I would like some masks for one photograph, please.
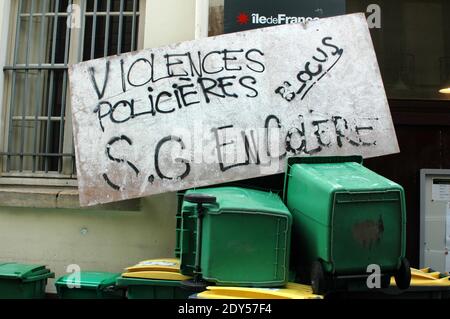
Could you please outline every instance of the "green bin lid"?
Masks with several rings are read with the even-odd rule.
[[[363,166],[361,156],[332,156],[328,157],[324,156],[322,157],[292,157],[288,159],[285,177],[284,191],[283,200],[287,200],[288,189],[291,173],[295,169],[301,169],[303,174],[303,179],[307,178],[316,183],[320,183],[323,188],[331,191],[335,190],[346,191],[382,190],[396,188],[401,188],[401,186],[374,172]]]
[[[33,280],[33,278],[37,278],[41,279],[45,277],[51,277],[55,275],[43,265],[27,264],[23,264],[11,262],[12,263],[8,263],[0,264],[0,278],[7,279],[29,280]]]
[[[270,192],[238,187],[224,186],[226,187],[215,187],[199,189],[192,189],[187,191],[185,195],[199,193],[205,194],[216,197],[217,201],[215,204],[206,204],[203,206],[208,207],[208,212],[210,213],[214,211],[223,212],[237,211],[242,212],[261,212],[284,215],[291,215],[278,194]],[[184,200],[183,207],[183,211],[190,210],[195,210],[196,204],[190,203]]]
[[[92,289],[102,289],[107,287],[114,286],[117,278],[121,276],[121,273],[98,272],[94,272],[84,271],[79,274],[80,283],[73,281],[77,277],[73,274],[69,274],[59,278],[55,283],[56,286],[70,285],[79,284],[81,288]]]

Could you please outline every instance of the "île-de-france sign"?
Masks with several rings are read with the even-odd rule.
[[[92,205],[283,172],[287,157],[295,156],[360,154],[367,158],[394,153],[399,151],[386,96],[366,20],[364,14],[351,14],[302,23],[277,26],[223,35],[79,63],[70,67],[71,100],[80,202],[82,206]]]

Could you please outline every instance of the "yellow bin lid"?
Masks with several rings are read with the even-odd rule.
[[[206,291],[197,294],[197,298],[202,299],[323,299],[323,296],[313,294],[311,286],[303,285],[295,283],[289,283],[283,288],[253,288],[235,287],[209,286]]]
[[[424,286],[426,287],[433,286],[450,287],[450,277],[446,274],[442,274],[438,272],[431,271],[430,268],[419,269],[411,268],[411,287],[417,287]],[[394,277],[391,277],[391,281],[390,286],[396,286]]]
[[[192,277],[182,275],[181,273],[170,272],[158,271],[138,271],[136,272],[130,272],[124,273],[123,272],[122,277],[127,278],[137,278],[141,279],[160,280],[181,281],[190,279]]]
[[[166,258],[162,259],[156,259],[146,260],[139,263],[137,265],[126,268],[127,272],[123,273],[121,277],[132,278],[162,280],[181,281],[190,279],[191,277],[182,275],[180,272],[180,260],[173,258]]]
[[[173,258],[166,258],[164,259],[154,259],[142,261],[135,265],[125,269],[129,272],[153,271],[175,272],[180,273],[180,260]]]

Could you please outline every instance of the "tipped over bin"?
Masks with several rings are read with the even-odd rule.
[[[289,273],[289,259],[292,217],[290,213],[278,195],[274,193],[251,189],[236,187],[215,187],[193,190],[188,190],[185,194],[180,214],[181,218],[179,225],[178,245],[181,262],[181,273],[190,276],[199,277],[203,280],[219,286],[276,287],[284,286],[287,282]]]
[[[444,274],[433,270],[429,268],[419,269],[411,268],[411,275],[412,275],[410,287],[406,290],[397,289],[395,278],[391,278],[390,288],[383,290],[384,293],[391,298],[402,299],[450,299],[450,277],[448,273]]]
[[[289,158],[285,177],[284,200],[293,216],[293,232],[292,253],[295,270],[301,274],[301,280],[310,279],[315,293],[321,294],[340,287],[345,288],[347,284],[356,281],[364,284],[369,274],[367,270],[369,265],[376,265],[381,272],[383,286],[388,287],[391,275],[395,276],[398,287],[405,289],[409,287],[411,276],[409,264],[405,257],[406,241],[406,213],[404,191],[402,187],[364,167],[360,155],[349,157],[297,157]]]

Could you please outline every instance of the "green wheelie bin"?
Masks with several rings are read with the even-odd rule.
[[[406,235],[406,214],[404,192],[402,187],[364,167],[360,156],[348,156],[346,157],[293,157],[288,159],[283,198],[293,217],[293,236],[291,256],[293,267],[300,276],[299,281],[310,281],[315,294],[323,294],[331,290],[348,289],[359,285],[367,288],[366,282],[373,269],[380,269],[382,287],[389,286],[390,276],[394,275],[398,288],[405,289],[409,287],[411,276],[409,264],[405,257]]]
[[[99,272],[83,271],[76,274],[70,274],[60,277],[55,283],[59,299],[125,299],[125,290],[116,287],[116,280],[120,277],[120,273]]]
[[[117,285],[127,290],[127,299],[188,299],[188,297],[198,291],[191,291],[182,285],[183,281],[191,278],[180,273],[180,264],[179,259],[167,258],[161,259],[153,259],[143,261],[134,266],[126,268],[127,272],[123,273],[121,277],[117,279]]]
[[[181,274],[194,277],[194,281],[204,281],[221,286],[274,287],[284,286],[287,282],[289,274],[289,259],[292,217],[279,195],[274,193],[239,187],[227,186],[189,190],[185,193],[180,213],[181,219],[179,223],[178,245],[181,262]],[[196,287],[195,282],[191,288]]]
[[[54,273],[52,272],[43,265],[23,264],[13,262],[0,264],[0,299],[45,299],[45,289],[49,278],[54,278]]]

